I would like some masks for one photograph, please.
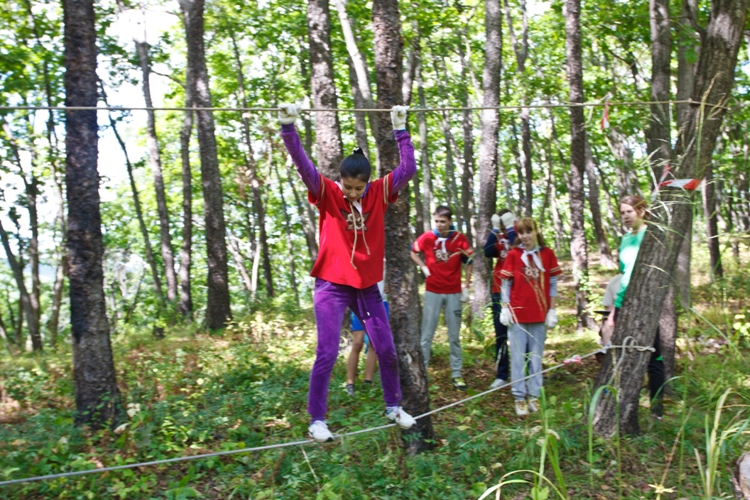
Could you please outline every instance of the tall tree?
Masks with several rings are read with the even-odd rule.
[[[194,106],[191,93],[193,86],[188,80],[185,86],[185,108],[182,125],[180,131],[180,148],[182,191],[182,216],[183,220],[179,278],[180,282],[180,293],[179,310],[184,319],[188,319],[192,316],[193,308],[191,282],[192,238],[192,172],[190,158],[190,141],[193,125],[193,111],[187,108]]]
[[[699,178],[703,176],[710,162],[726,109],[724,105],[731,95],[737,58],[750,0],[714,0],[711,5],[709,19],[702,42],[701,53],[696,70],[692,100],[698,103],[690,107],[685,117],[684,131],[678,139],[674,155],[681,160],[675,169],[675,176],[682,178]],[[692,224],[694,197],[689,193],[676,190],[662,190],[660,194],[664,201],[656,206],[652,213],[653,222],[648,225],[615,329],[612,343],[621,344],[626,336],[632,336],[636,345],[652,346],[671,277],[682,245],[683,235]],[[594,413],[594,428],[600,435],[611,436],[616,432],[618,422],[622,432],[638,433],[640,429],[638,421],[639,394],[649,356],[633,349],[608,351],[596,380],[596,389],[613,384],[617,390],[601,395]],[[620,357],[615,374],[612,356]]]
[[[599,252],[601,265],[607,268],[613,269],[617,268],[617,264],[613,260],[602,218],[599,197],[599,189],[597,172],[597,168],[590,144],[587,138],[585,145],[585,152],[586,174],[589,189],[587,198]]]
[[[485,61],[482,81],[483,91],[483,99],[480,123],[481,135],[479,150],[479,175],[480,179],[478,207],[477,246],[474,264],[474,300],[471,311],[478,317],[483,317],[484,309],[490,300],[491,282],[491,270],[488,261],[484,259],[483,242],[491,228],[491,217],[495,211],[497,186],[498,156],[499,111],[495,108],[499,105],[500,89],[500,77],[502,50],[502,14],[499,0],[485,0]]]
[[[570,109],[571,135],[571,165],[569,189],[571,228],[571,250],[576,298],[576,308],[579,327],[595,328],[594,320],[588,315],[588,252],[584,224],[584,196],[583,181],[585,173],[585,153],[586,133],[583,107],[574,104],[584,103],[583,75],[580,22],[581,0],[566,0],[564,6],[566,38],[567,71],[570,90],[570,103],[574,105]]]
[[[208,270],[207,289],[206,326],[210,329],[222,329],[231,318],[225,224],[223,206],[223,192],[218,162],[213,113],[202,109],[196,109],[195,114],[200,155]],[[186,32],[188,63],[187,84],[191,85],[191,94],[195,108],[212,108],[212,103],[205,54],[204,31],[204,0],[179,0]]]
[[[103,252],[99,189],[99,176],[97,168],[98,140],[97,112],[93,110],[66,111],[66,181],[68,209],[68,264],[72,333],[73,366],[77,415],[76,423],[101,425],[119,415],[120,404],[105,304],[102,258]],[[97,107],[96,45],[96,27],[93,0],[63,0],[64,25],[66,106]]]
[[[328,0],[308,0],[307,17],[313,103],[315,108],[330,109],[334,110],[338,108],[330,38],[330,16]],[[339,179],[339,167],[343,157],[343,150],[338,113],[334,111],[325,111],[315,113],[315,121],[317,156],[317,164],[322,174],[333,180]]]
[[[389,301],[391,309],[391,326],[398,355],[402,393],[402,403],[406,410],[415,416],[429,411],[429,394],[426,375],[420,345],[420,330],[417,292],[415,270],[409,255],[411,239],[409,215],[409,186],[403,188],[397,201],[388,208],[385,221],[387,268],[386,281],[389,285]],[[372,12],[374,33],[377,107],[381,109],[389,109],[402,102],[403,85],[401,24],[397,0],[373,0]],[[380,175],[384,176],[399,164],[399,154],[387,112],[380,112],[376,140],[380,162]],[[418,420],[416,425],[404,432],[408,452],[413,454],[427,448],[433,436],[432,420],[427,417]]]

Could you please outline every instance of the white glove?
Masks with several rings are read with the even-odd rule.
[[[426,266],[422,266],[421,268],[425,278],[429,278],[431,274],[429,268]]]
[[[558,318],[555,309],[549,309],[549,310],[546,316],[545,325],[548,329],[552,329],[556,327],[558,323]]]
[[[461,292],[461,302],[469,302],[470,298],[470,292],[468,288],[463,288]]]
[[[512,324],[513,322],[511,312],[509,307],[503,307],[501,311],[500,317],[500,321],[502,325],[508,326]]]
[[[394,130],[405,130],[406,126],[406,122],[408,106],[394,106],[391,111],[391,118]]]
[[[299,116],[300,112],[301,106],[297,104],[284,103],[279,105],[279,111],[278,115],[279,121],[282,125],[294,123]]]
[[[501,224],[500,226],[501,221],[501,217],[496,214],[491,215],[491,220],[492,228],[497,230],[501,229]]]
[[[508,212],[499,217],[502,222],[505,229],[509,229],[514,227],[515,217],[514,213]]]

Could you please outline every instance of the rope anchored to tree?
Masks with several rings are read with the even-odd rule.
[[[26,478],[1,481],[0,486],[33,482],[108,472],[158,465],[245,453],[312,444],[314,440],[303,440],[246,448],[208,453],[189,456],[183,456],[165,459],[84,470],[80,471],[73,471]],[[641,351],[654,351],[653,347],[634,346],[625,342],[620,346],[606,346],[581,356],[577,355],[567,358],[564,362],[541,371],[537,374],[527,376],[513,382],[524,381],[534,376],[550,372],[571,364],[571,359],[576,359],[575,363],[580,363],[582,360],[611,348],[634,349]],[[417,416],[414,419],[420,419],[484,396],[501,389],[511,386],[512,381],[503,385],[474,395]],[[396,423],[387,424],[335,435],[337,439],[368,433],[397,426]]]

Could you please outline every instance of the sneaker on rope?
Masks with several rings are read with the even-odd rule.
[[[348,395],[350,396],[354,396],[355,392],[355,389],[354,384],[346,384],[345,390]]]
[[[455,389],[462,391],[466,391],[468,388],[467,384],[465,382],[462,377],[454,377],[452,380],[453,385]]]
[[[330,442],[334,440],[332,433],[329,430],[326,423],[321,420],[316,420],[309,426],[308,430],[308,434],[310,438],[317,442],[321,443]]]
[[[528,405],[526,401],[521,399],[517,399],[515,402],[515,410],[517,415],[520,416],[527,416],[529,413],[529,409]]]
[[[541,407],[540,403],[538,399],[534,397],[530,397],[528,400],[528,404],[527,404],[529,412],[535,413],[539,411]]]
[[[490,385],[489,389],[495,389],[503,386],[507,383],[504,379],[498,378],[493,381],[494,382]]]
[[[404,411],[402,407],[398,406],[396,407],[392,407],[386,408],[385,416],[389,420],[399,425],[403,429],[408,429],[412,427],[417,421],[410,415]]]

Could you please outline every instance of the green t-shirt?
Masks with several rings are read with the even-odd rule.
[[[636,232],[631,231],[623,236],[619,250],[620,271],[623,275],[621,281],[621,286],[615,300],[615,308],[621,308],[624,298],[634,267],[638,255],[639,249],[644,237],[646,230],[646,226],[644,223],[641,228]]]

